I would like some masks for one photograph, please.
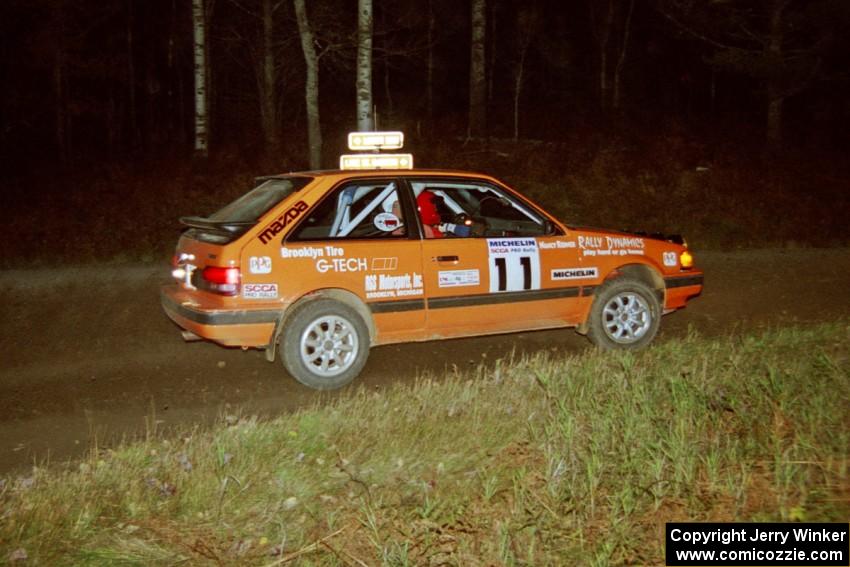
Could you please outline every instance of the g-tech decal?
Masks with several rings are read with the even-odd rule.
[[[278,296],[278,288],[277,284],[271,283],[247,283],[242,285],[242,294],[244,298],[251,299],[276,299]]]
[[[573,280],[582,279],[594,279],[598,277],[598,269],[595,267],[586,267],[581,268],[574,268],[552,269],[550,275],[551,279],[554,281]]]
[[[488,244],[490,284],[490,292],[518,291],[540,289],[540,263],[537,242],[534,238],[496,238],[487,240]]]
[[[253,256],[249,258],[249,272],[253,274],[267,274],[272,272],[272,261],[270,257],[266,256],[254,257]]]
[[[663,256],[663,264],[668,267],[674,267],[678,264],[676,252],[669,251],[663,253],[662,258]]]
[[[319,258],[315,264],[316,270],[322,273],[326,273],[330,271],[338,273],[367,271],[368,267],[368,263],[366,258],[341,258],[327,259]]]
[[[438,274],[438,286],[442,288],[451,287],[478,286],[480,282],[479,270],[475,269],[468,269],[466,270],[454,270],[440,271]]]
[[[302,213],[308,209],[308,205],[303,201],[299,201],[288,209],[262,231],[258,237],[262,244],[266,244],[271,240]]]
[[[372,258],[372,265],[371,269],[374,271],[392,271],[397,269],[398,263],[398,257],[387,257],[385,258]]]

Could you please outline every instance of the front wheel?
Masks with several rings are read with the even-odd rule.
[[[597,289],[588,322],[588,338],[601,349],[639,349],[649,344],[657,333],[660,323],[661,312],[659,299],[653,289],[642,281],[628,277],[621,277],[606,282]]]
[[[369,354],[369,332],[361,317],[349,306],[331,299],[316,299],[303,304],[287,321],[281,341],[283,364],[290,374],[303,384],[314,389],[326,390],[339,388],[351,382],[363,369]]]

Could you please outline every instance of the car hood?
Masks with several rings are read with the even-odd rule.
[[[643,231],[623,230],[613,230],[596,227],[570,226],[571,230],[584,233],[596,234],[603,235],[626,236],[646,238],[666,242],[670,242],[675,244],[684,245],[685,241],[681,234],[665,234],[656,232],[652,233]]]

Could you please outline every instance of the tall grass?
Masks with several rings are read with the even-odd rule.
[[[848,520],[850,506],[850,325],[844,322],[810,328],[784,329],[759,335],[707,340],[695,336],[667,342],[640,353],[541,354],[516,360],[509,358],[437,381],[427,377],[380,392],[357,390],[338,401],[266,422],[230,415],[211,431],[191,430],[167,439],[152,432],[146,439],[63,467],[36,468],[24,476],[5,478],[0,489],[0,559],[28,558],[44,564],[171,564],[175,563],[348,565],[489,564],[661,564],[665,521],[785,520]]]

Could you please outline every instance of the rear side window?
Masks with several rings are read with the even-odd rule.
[[[292,235],[291,240],[360,239],[383,239],[406,238],[408,233],[399,201],[398,184],[394,181],[367,179],[351,182],[339,187],[314,208]]]
[[[286,178],[271,178],[263,181],[253,189],[208,217],[214,221],[228,221],[235,222],[256,221],[264,214],[286,197],[304,187],[312,179],[304,177],[290,177]]]
[[[183,224],[191,228],[187,235],[201,241],[218,244],[226,244],[236,239],[256,224],[262,216],[288,196],[306,186],[313,179],[308,177],[282,177],[264,179],[250,191],[208,217],[184,217],[180,219]]]

